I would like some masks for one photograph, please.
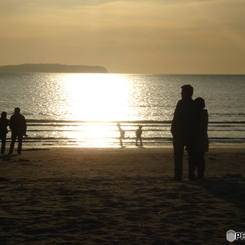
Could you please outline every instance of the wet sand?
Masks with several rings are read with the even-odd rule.
[[[187,156],[185,155],[183,182],[173,182],[173,157],[172,148],[51,148],[33,149],[29,148],[24,150],[22,155],[1,155],[0,160],[0,244],[102,244],[149,245],[176,244],[227,244],[226,237],[226,231],[231,230],[245,232],[245,148],[211,148],[206,157],[207,164],[205,181],[189,181],[187,177]]]

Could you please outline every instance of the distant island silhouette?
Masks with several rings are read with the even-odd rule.
[[[100,66],[93,66],[77,65],[73,65],[53,64],[22,64],[20,65],[14,65],[0,66],[0,72],[5,72],[9,73],[16,72],[25,72],[30,73],[34,72],[55,73],[107,73],[107,71],[104,67]]]

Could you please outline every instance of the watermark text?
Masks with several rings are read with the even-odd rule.
[[[226,238],[229,242],[233,242],[237,240],[244,240],[245,242],[245,232],[235,232],[234,230],[230,230],[226,232]]]

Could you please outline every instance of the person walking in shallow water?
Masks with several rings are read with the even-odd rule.
[[[141,138],[142,132],[142,126],[139,126],[137,130],[136,131],[136,146],[138,146],[138,140],[140,143],[141,148],[142,146],[142,136]]]
[[[182,181],[183,161],[184,148],[186,148],[188,154],[189,174],[189,179],[194,181],[195,177],[194,173],[195,169],[195,142],[196,126],[196,122],[194,108],[194,102],[192,98],[193,92],[193,87],[190,85],[185,85],[180,88],[182,89],[181,94],[182,99],[178,101],[175,111],[171,127],[171,132],[173,136],[174,160],[175,167],[174,170],[174,176],[173,180],[178,181]]]
[[[0,120],[0,137],[2,141],[1,148],[1,154],[4,154],[5,150],[6,138],[6,134],[7,136],[8,131],[7,127],[9,126],[9,120],[7,118],[7,114],[6,112],[2,112]]]
[[[18,137],[18,148],[17,150],[18,154],[21,154],[22,148],[22,140],[24,135],[26,135],[26,129],[27,127],[25,117],[21,114],[20,113],[20,108],[15,108],[15,113],[11,116],[9,124],[10,124],[10,128],[12,132],[11,137],[11,142],[10,147],[9,154],[12,154],[13,152],[15,142],[17,137]]]
[[[120,146],[123,146],[123,141],[121,140],[125,138],[125,131],[122,129],[120,124],[118,122],[117,126],[120,134],[119,138],[120,144]]]

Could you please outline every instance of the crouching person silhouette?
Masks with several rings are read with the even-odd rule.
[[[18,147],[17,151],[20,156],[22,149],[22,140],[24,135],[26,135],[26,129],[27,127],[25,117],[21,114],[20,113],[20,108],[15,108],[15,113],[11,116],[9,124],[12,133],[11,136],[11,142],[10,147],[9,154],[12,154],[13,152],[15,142],[17,137],[18,137]]]

